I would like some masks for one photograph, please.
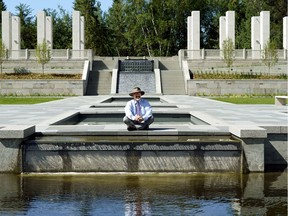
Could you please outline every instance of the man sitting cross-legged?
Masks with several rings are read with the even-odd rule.
[[[154,122],[154,118],[152,114],[152,108],[149,102],[140,97],[146,93],[139,88],[140,87],[136,87],[128,94],[133,97],[133,99],[127,102],[126,106],[125,107],[125,118],[124,116],[123,121],[127,126],[127,130],[130,131],[138,129],[139,130],[147,130],[149,129],[149,125],[153,123]]]

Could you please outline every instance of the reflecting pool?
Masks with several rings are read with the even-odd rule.
[[[124,114],[122,113],[113,113],[105,114],[107,113],[99,114],[86,114],[78,113],[80,114],[71,115],[71,116],[58,121],[52,124],[53,125],[96,125],[123,124],[123,118]],[[154,113],[153,115],[155,118],[155,123],[162,123],[166,124],[170,122],[174,124],[178,124],[176,123],[182,124],[189,123],[193,125],[207,125],[209,124],[188,113],[187,114],[179,113]]]
[[[77,174],[73,173],[67,174],[40,174],[18,175],[0,174],[0,215],[124,215],[229,215],[287,215],[287,172],[280,173],[268,173],[238,174],[225,173],[181,174],[125,174],[121,173],[107,174]]]

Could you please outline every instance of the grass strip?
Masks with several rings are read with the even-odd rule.
[[[82,76],[82,74],[52,74],[34,73],[6,73],[8,74],[5,73],[1,74],[0,75],[0,80],[6,80],[10,79],[15,80],[39,80],[44,79],[42,80],[50,79],[71,80],[81,80]]]
[[[0,104],[8,105],[25,104],[35,104],[47,102],[63,99],[64,98],[57,97],[53,98],[47,97],[0,97]]]
[[[275,104],[274,97],[214,97],[216,98],[211,98],[211,99],[219,101],[231,103],[236,104]],[[11,104],[9,105],[18,104],[35,104],[53,101],[55,100],[64,99],[60,97],[0,97],[0,104]]]
[[[219,101],[231,103],[236,104],[275,104],[274,97],[244,97],[240,98],[236,97],[219,97],[217,98],[211,98],[211,99]]]

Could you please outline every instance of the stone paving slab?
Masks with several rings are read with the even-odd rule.
[[[288,106],[264,105],[237,105],[224,102],[215,101],[207,98],[198,97],[183,95],[156,95],[166,102],[166,106],[159,106],[159,102],[155,103],[151,102],[152,106],[155,105],[154,111],[169,112],[179,112],[190,113],[214,126],[221,126],[226,127],[226,132],[228,127],[246,126],[251,127],[263,127],[272,132],[287,133],[288,117]],[[102,95],[100,96],[88,96],[70,97],[60,100],[33,105],[0,105],[0,123],[1,127],[15,125],[36,125],[36,132],[42,132],[47,129],[52,130],[51,123],[56,119],[60,119],[71,114],[86,110],[93,109],[102,112],[124,112],[124,104],[111,103],[111,108],[107,102],[104,107],[102,102],[112,97],[117,97],[117,95]],[[176,133],[195,130],[208,132],[211,128],[205,128],[201,125],[192,126],[188,125],[180,126],[176,124],[167,126],[159,125],[153,123],[152,127],[158,128],[164,127],[160,130],[149,130],[150,134],[170,132]],[[121,123],[113,125],[105,126],[98,126],[92,129],[101,132],[105,131],[113,133],[126,131],[125,125]],[[241,128],[238,127],[239,132],[241,135]],[[95,106],[95,108],[88,108],[91,106]],[[80,129],[76,127],[76,130]]]

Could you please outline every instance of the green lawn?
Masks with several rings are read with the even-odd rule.
[[[64,98],[52,97],[0,97],[0,104],[11,104],[9,105],[18,104],[36,104],[46,102],[62,99]]]
[[[217,98],[210,98],[212,99],[225,102],[236,104],[274,104],[274,97],[219,97]]]
[[[214,97],[216,98],[211,98],[211,99],[230,103],[239,104],[274,104],[274,97]],[[34,104],[52,101],[62,99],[64,98],[56,97],[10,97],[6,96],[2,97],[0,95],[0,104],[12,104],[10,105],[17,104]]]

